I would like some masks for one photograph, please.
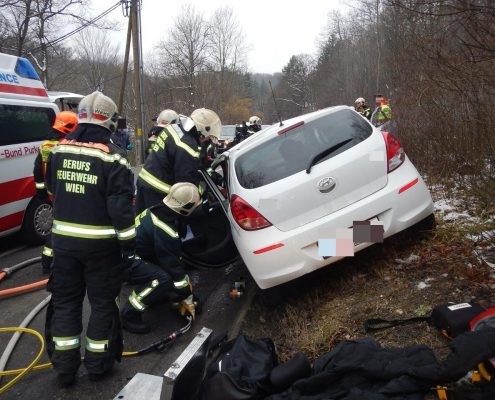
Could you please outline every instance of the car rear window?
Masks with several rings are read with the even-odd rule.
[[[235,169],[238,180],[244,188],[257,188],[285,178],[306,169],[313,158],[321,152],[349,139],[350,141],[335,151],[323,158],[320,162],[327,160],[361,142],[370,136],[372,132],[372,127],[362,116],[349,109],[341,109],[325,116],[309,122],[286,133],[271,139],[254,148],[242,155],[236,160]]]
[[[0,146],[38,141],[44,140],[49,133],[55,117],[55,113],[51,108],[39,107],[34,107],[0,104]]]

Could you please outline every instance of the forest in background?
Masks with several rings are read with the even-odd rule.
[[[161,39],[152,54],[144,56],[146,123],[162,109],[171,108],[185,115],[197,107],[208,107],[218,112],[224,124],[236,124],[258,113],[267,124],[278,120],[269,85],[271,80],[280,113],[284,119],[334,105],[352,104],[357,97],[365,97],[372,107],[374,95],[379,92],[389,98],[400,141],[421,172],[432,178],[453,179],[463,183],[489,202],[494,198],[495,164],[494,156],[495,138],[495,2],[491,0],[353,0],[349,13],[329,12],[327,25],[318,38],[319,48],[316,54],[293,54],[279,74],[259,74],[249,70],[249,48],[232,7],[219,8],[206,17],[191,6],[182,7],[161,34]],[[108,31],[115,29],[115,23],[104,16],[89,15],[88,0],[0,0],[0,52],[25,56],[33,62],[49,90],[60,90],[86,94],[97,89],[118,100],[123,66],[123,51],[110,40]],[[132,84],[132,66],[130,62],[122,113],[132,126],[135,108]],[[85,28],[68,38],[63,38],[68,26]]]

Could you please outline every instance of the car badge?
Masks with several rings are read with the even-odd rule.
[[[330,192],[335,188],[336,184],[335,180],[330,177],[326,177],[319,180],[317,185],[318,189],[321,193],[326,194]]]

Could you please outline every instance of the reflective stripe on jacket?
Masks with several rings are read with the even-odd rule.
[[[53,194],[54,218],[53,231],[53,249],[59,250],[85,252],[108,251],[119,245],[126,248],[134,248],[134,239],[136,234],[132,201],[134,192],[132,172],[123,150],[109,142],[109,133],[106,129],[93,125],[81,124],[76,131],[83,130],[78,140],[91,139],[91,142],[70,140],[65,139],[52,149],[47,162],[46,186],[49,192]],[[101,137],[101,142],[96,141]]]
[[[189,132],[183,132],[178,125],[167,125],[158,136],[156,140],[151,146],[151,151],[149,155],[146,159],[145,163],[139,174],[138,179],[146,185],[157,191],[166,195],[169,191],[171,186],[178,182],[190,182],[197,186],[199,185],[200,177],[198,171],[200,167],[199,159],[198,142]]]

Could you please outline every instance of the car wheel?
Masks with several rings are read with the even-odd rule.
[[[47,237],[51,231],[53,219],[52,208],[51,204],[47,200],[43,200],[38,197],[34,197],[31,201],[25,213],[22,228],[21,230],[24,241],[32,245],[37,245],[45,243]]]
[[[411,229],[418,233],[431,233],[436,227],[436,222],[434,214],[432,213],[422,220],[417,223],[411,227]]]

